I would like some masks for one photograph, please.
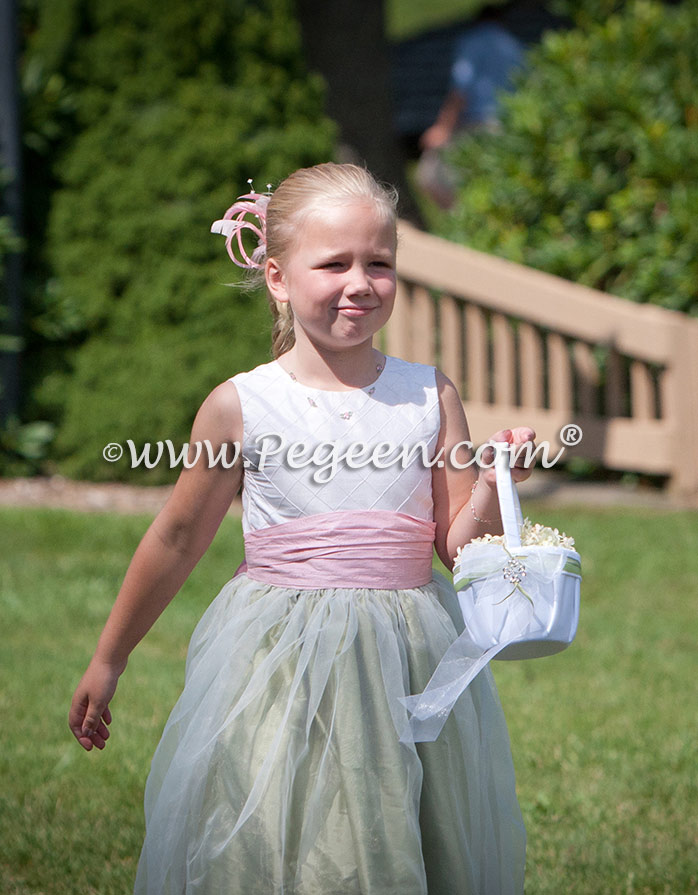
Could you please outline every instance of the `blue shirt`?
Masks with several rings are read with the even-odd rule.
[[[451,71],[451,87],[465,96],[467,103],[461,124],[479,124],[497,119],[497,95],[499,91],[512,89],[511,77],[515,70],[523,64],[524,53],[522,44],[512,35],[497,24],[487,22],[470,28],[455,44],[454,60]]]

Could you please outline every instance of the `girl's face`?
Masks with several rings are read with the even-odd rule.
[[[267,284],[276,301],[290,302],[293,311],[297,342],[304,336],[319,347],[334,350],[352,347],[371,341],[372,337],[387,321],[393,308],[396,285],[395,257],[396,239],[394,223],[384,218],[369,200],[354,200],[318,211],[312,211],[299,229],[293,246],[282,265],[273,258],[267,262],[266,272]]]

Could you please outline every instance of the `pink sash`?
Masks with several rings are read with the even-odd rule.
[[[382,510],[315,514],[247,533],[245,537],[246,563],[237,571],[246,573],[252,579],[269,584],[304,589],[335,587],[396,589],[421,586],[431,581],[435,523],[405,514]]]

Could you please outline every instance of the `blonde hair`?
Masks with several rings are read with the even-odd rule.
[[[386,220],[397,225],[397,192],[394,188],[380,184],[366,169],[352,164],[323,163],[312,167],[297,170],[282,181],[272,195],[266,210],[266,247],[265,258],[274,258],[282,264],[294,247],[302,223],[309,214],[340,202],[363,200],[373,203]],[[293,313],[289,303],[278,302],[266,291],[273,319],[272,342],[272,354],[275,359],[290,349],[295,344]]]

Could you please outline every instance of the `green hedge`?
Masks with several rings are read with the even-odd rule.
[[[148,473],[131,473],[125,460],[108,465],[101,452],[107,442],[186,442],[196,410],[209,390],[222,380],[269,358],[269,322],[265,299],[224,285],[240,279],[238,271],[227,258],[222,237],[209,234],[210,225],[254,177],[258,190],[297,167],[328,159],[332,154],[333,126],[322,116],[323,86],[305,72],[290,0],[209,3],[202,0],[82,0],[63,0],[62,52],[54,51],[53,65],[74,96],[74,117],[63,129],[70,133],[52,171],[57,182],[48,213],[44,259],[50,274],[34,317],[35,328],[54,340],[55,350],[39,353],[40,381],[34,391],[35,411],[59,423],[52,456],[61,472],[72,477],[172,480],[174,474],[163,465]],[[57,11],[47,5],[46,16],[34,39],[32,52],[41,55],[42,28],[50,28]]]
[[[3,214],[0,218],[0,353],[17,352],[21,346],[21,342],[14,333],[8,331],[8,296],[4,277],[7,264],[7,257],[21,249],[21,241],[17,236],[11,217]],[[0,167],[0,208],[3,207],[3,192],[11,178],[11,174]],[[0,396],[5,386],[0,380]],[[0,452],[2,452],[2,432],[0,432]]]
[[[698,112],[698,4],[690,1],[676,7],[640,0],[599,22],[590,14],[580,16],[586,27],[551,34],[529,55],[529,66],[515,94],[503,99],[502,132],[463,139],[452,154],[462,181],[454,211],[444,219],[441,234],[474,247],[640,302],[649,302],[698,315]]]
[[[14,230],[11,219],[7,216],[2,216],[0,219],[0,279],[4,274],[6,256],[15,251],[19,248],[19,243]]]
[[[10,254],[20,250],[21,246],[21,242],[18,238],[9,215],[2,214],[0,217],[0,284],[2,284],[2,288],[0,288],[0,300],[5,301],[3,279],[5,268],[6,263],[5,259]],[[12,174],[0,166],[0,210],[4,209],[3,193],[11,179]]]

